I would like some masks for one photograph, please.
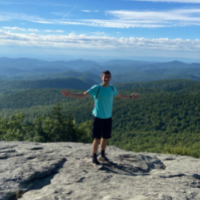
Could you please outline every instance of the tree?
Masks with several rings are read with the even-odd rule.
[[[48,133],[46,132],[44,128],[45,120],[46,120],[44,116],[45,115],[39,115],[36,119],[35,117],[34,124],[34,129],[35,135],[33,140],[37,142],[49,142],[50,140]]]
[[[89,121],[86,121],[82,123],[78,126],[77,125],[76,130],[78,137],[78,142],[89,143],[93,142],[92,141],[91,135],[92,125],[92,120],[87,120]]]
[[[6,126],[7,126],[7,128],[6,132],[3,136],[3,140],[7,140],[10,141],[15,140],[20,141],[24,141],[26,137],[26,132],[23,122],[25,117],[23,113],[20,113],[16,115],[11,115],[8,122]]]
[[[52,112],[49,116],[48,115],[49,119],[45,121],[46,133],[48,129],[48,131],[50,140],[55,142],[62,141],[69,141],[73,142],[77,141],[77,137],[74,123],[73,122],[74,119],[71,113],[69,112],[66,114],[64,114],[60,111],[62,111],[62,108],[58,102],[55,107],[54,105]],[[48,124],[48,128],[47,126]]]

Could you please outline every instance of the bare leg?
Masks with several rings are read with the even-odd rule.
[[[104,150],[105,151],[107,145],[107,141],[108,139],[101,138],[101,150]]]
[[[99,142],[100,144],[100,139],[95,138],[93,142],[92,150],[93,154],[97,154],[98,148]]]

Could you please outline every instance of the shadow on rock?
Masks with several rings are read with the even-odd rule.
[[[132,176],[143,175],[148,175],[149,172],[154,169],[165,169],[165,167],[162,161],[161,161],[156,157],[152,157],[139,154],[134,154],[136,155],[130,154],[123,154],[113,157],[113,163],[109,164],[103,164],[103,170],[106,170],[107,172],[119,174]]]
[[[59,169],[61,169],[66,161],[66,159],[63,159],[56,168],[56,169],[51,172],[45,176],[41,178],[37,178],[36,176],[36,178],[29,181],[27,181],[20,183],[20,187],[24,189],[26,189],[26,191],[35,190],[37,190],[43,188],[43,187],[51,184],[51,181],[55,175],[59,173]]]

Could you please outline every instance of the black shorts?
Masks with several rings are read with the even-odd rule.
[[[91,133],[92,138],[96,138],[100,139],[102,138],[107,139],[111,138],[112,124],[112,118],[104,119],[99,118],[95,117],[93,117],[92,134]]]

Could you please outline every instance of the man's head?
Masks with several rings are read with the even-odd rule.
[[[107,71],[102,72],[102,77],[101,75],[102,82],[104,86],[108,86],[111,79],[111,75],[110,71],[106,70]]]

